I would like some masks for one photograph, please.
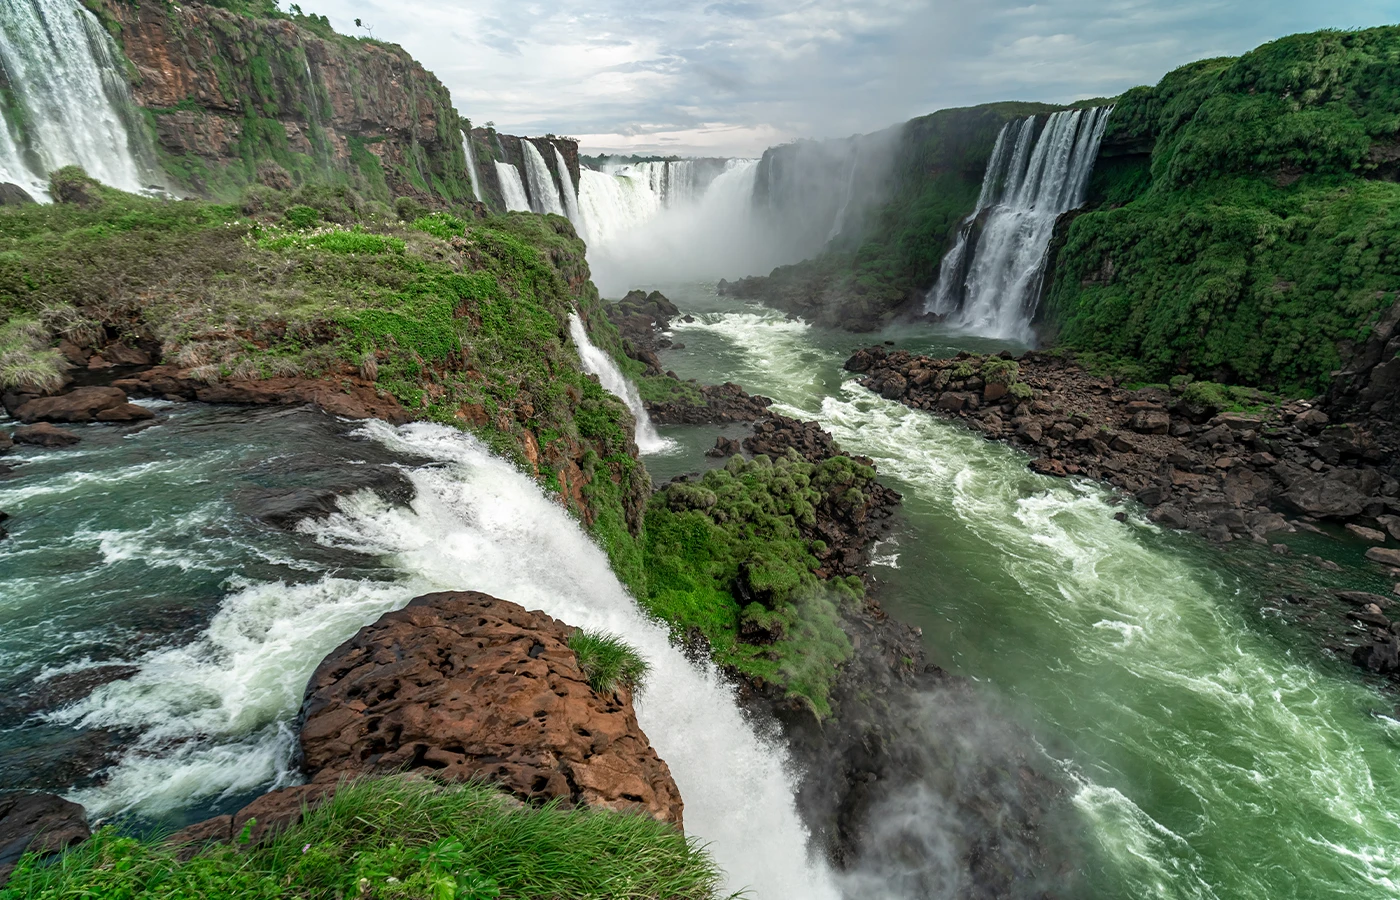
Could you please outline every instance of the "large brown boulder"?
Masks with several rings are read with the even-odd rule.
[[[25,852],[54,853],[89,838],[90,832],[83,807],[52,794],[24,792],[0,794],[0,886],[4,885],[17,862]]]
[[[72,432],[47,423],[41,423],[35,425],[16,428],[12,437],[14,443],[38,446],[50,449],[71,446],[81,441],[80,436]]]
[[[1373,496],[1377,495],[1382,485],[1382,476],[1373,469],[1338,469],[1321,476],[1305,476],[1295,481],[1282,498],[1287,505],[1303,514],[1319,517],[1347,518],[1361,514]]]
[[[592,689],[567,641],[574,630],[543,614],[476,592],[446,592],[419,597],[402,610],[387,614],[333,651],[316,670],[308,686],[301,737],[305,771],[318,783],[377,773],[412,771],[451,781],[482,780],[492,782],[524,800],[642,812],[681,827],[683,803],[668,769],[639,727],[630,697],[623,691],[601,694]]]
[[[91,386],[78,388],[66,394],[30,400],[18,408],[16,415],[23,423],[50,422],[80,423],[96,421],[117,422],[153,418],[154,414],[139,406],[128,403],[126,392],[114,387]]]

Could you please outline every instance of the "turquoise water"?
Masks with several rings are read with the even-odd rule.
[[[1223,553],[1190,536],[1162,532],[1131,507],[1125,523],[1113,517],[1126,509],[1097,485],[1039,477],[1026,470],[1024,456],[947,422],[871,395],[839,368],[852,350],[887,338],[921,353],[998,347],[927,329],[864,337],[816,329],[771,311],[719,298],[706,286],[660,286],[696,323],[676,323],[674,337],[686,347],[663,358],[682,377],[734,381],[779,401],[781,413],[820,420],[848,450],[868,455],[905,498],[901,526],[877,552],[879,594],[890,613],[922,627],[934,661],[989,686],[1012,705],[1072,786],[1073,804],[1094,848],[1083,872],[1094,896],[1122,898],[1393,898],[1400,895],[1400,723],[1372,712],[1395,704],[1265,615],[1274,602],[1248,553]],[[648,467],[675,472],[694,467],[700,435],[662,429],[688,449]]]

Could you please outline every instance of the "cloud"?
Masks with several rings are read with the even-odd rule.
[[[373,25],[375,37],[400,43],[445,81],[461,114],[511,132],[572,134],[585,138],[586,151],[667,148],[668,152],[753,153],[763,149],[753,142],[835,136],[874,130],[939,108],[1008,99],[1060,102],[1115,94],[1198,58],[1239,53],[1283,34],[1325,27],[1359,27],[1395,21],[1390,0],[1341,0],[1324,6],[1307,0],[1177,0],[1052,0],[1027,4],[1024,0],[785,0],[655,0],[647,4],[616,0],[311,0],[341,32],[353,33],[356,16]]]

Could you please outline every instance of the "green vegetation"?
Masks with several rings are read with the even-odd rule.
[[[874,477],[873,469],[841,456],[814,465],[791,453],[778,461],[761,456],[747,462],[739,457],[695,482],[671,483],[653,497],[646,514],[646,558],[649,591],[643,604],[682,637],[695,628],[708,640],[715,661],[743,675],[779,686],[791,697],[804,699],[819,716],[830,714],[829,691],[839,666],[850,656],[851,646],[840,625],[840,608],[864,595],[860,579],[822,578],[816,575],[825,546],[814,536],[817,508],[824,504],[849,511],[865,504],[863,490]]]
[[[252,187],[238,206],[137,197],[97,185],[77,170],[64,170],[55,177],[54,194],[68,202],[0,209],[0,378],[7,387],[58,379],[62,359],[52,348],[61,336],[85,343],[108,328],[133,340],[155,340],[166,358],[208,381],[294,376],[330,379],[364,378],[418,417],[470,429],[566,500],[610,554],[621,577],[639,591],[644,579],[637,533],[648,487],[645,471],[630,452],[630,412],[583,372],[567,335],[568,313],[578,309],[602,344],[620,343],[588,278],[583,246],[565,220],[518,213],[470,221],[442,212],[405,224],[387,205],[365,199],[345,186],[308,185],[289,192]]]
[[[636,650],[614,635],[598,632],[578,630],[569,638],[568,645],[575,653],[580,667],[594,690],[601,694],[611,693],[621,687],[634,694],[643,688],[650,666]]]
[[[516,807],[494,788],[477,785],[439,786],[423,781],[389,777],[343,786],[331,800],[309,813],[302,822],[259,842],[234,845],[212,845],[187,860],[159,842],[125,837],[109,827],[52,862],[33,856],[24,857],[0,900],[65,900],[82,897],[109,900],[346,900],[465,900],[581,898],[708,900],[716,896],[721,875],[704,850],[677,829],[646,816],[601,811]]]
[[[1146,154],[1114,162],[1096,175],[1092,196],[1107,207],[1076,217],[1056,261],[1042,314],[1063,346],[1130,360],[1142,368],[1132,380],[1163,381],[1176,374],[1264,386],[1289,394],[1315,394],[1342,361],[1341,346],[1363,339],[1400,293],[1400,122],[1400,26],[1352,32],[1322,32],[1284,38],[1238,58],[1201,61],[1176,70],[1154,88],[1136,88],[1119,100],[1105,139],[1106,146]]]

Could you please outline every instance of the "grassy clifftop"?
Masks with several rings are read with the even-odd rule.
[[[207,383],[288,378],[367,382],[414,416],[469,429],[534,475],[582,518],[609,551],[622,578],[640,583],[638,535],[649,485],[631,442],[631,416],[624,406],[586,375],[568,337],[568,314],[577,309],[604,345],[619,341],[588,278],[583,245],[564,218],[514,214],[478,219],[425,211],[409,200],[394,210],[343,187],[308,186],[289,192],[255,187],[236,205],[141,198],[100,186],[72,169],[56,173],[53,194],[69,201],[0,211],[0,387],[57,387],[63,379],[62,339],[84,347],[111,339],[158,348],[158,355],[188,378]]]
[[[1186,374],[1305,392],[1319,391],[1355,342],[1363,340],[1400,291],[1400,60],[1400,26],[1353,32],[1321,32],[1284,38],[1238,58],[1197,62],[1167,75],[1156,87],[1135,88],[1119,99],[1105,138],[1105,154],[1092,192],[1102,207],[1074,218],[1054,262],[1041,317],[1062,345],[1134,359],[1150,379]]]

